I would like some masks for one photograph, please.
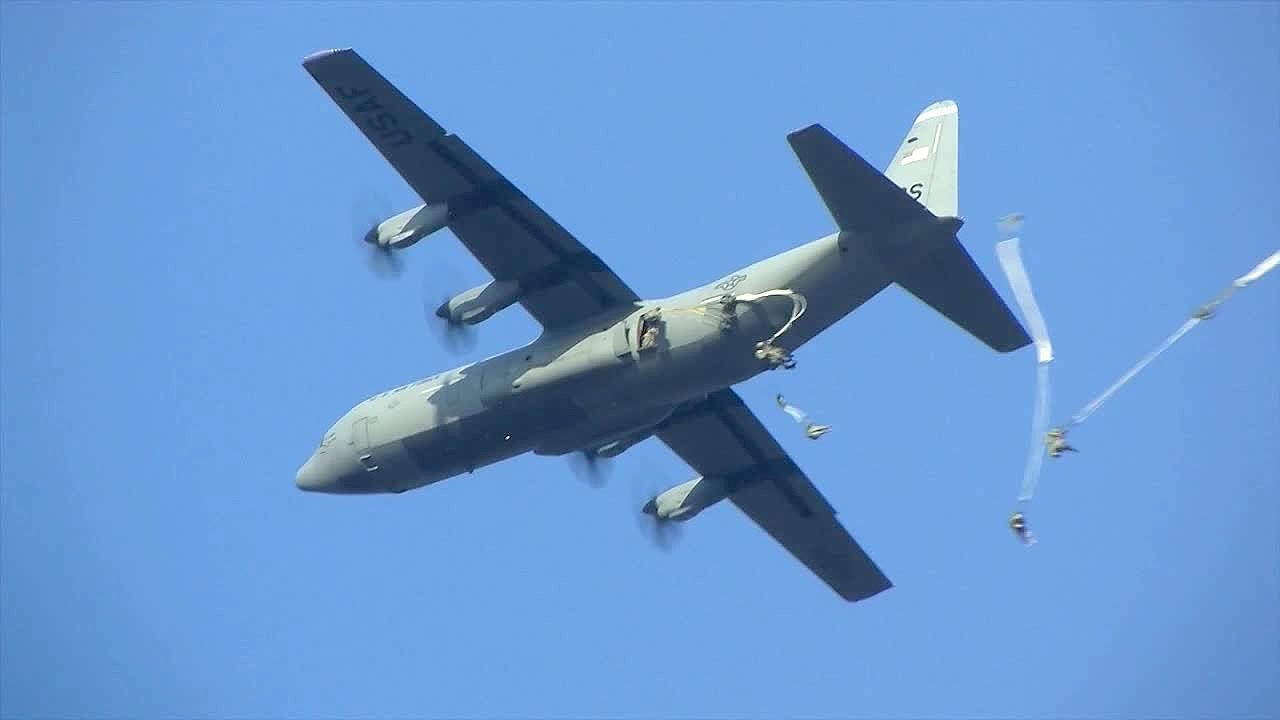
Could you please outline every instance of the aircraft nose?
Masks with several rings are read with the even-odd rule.
[[[296,485],[300,490],[312,492],[323,492],[328,484],[328,479],[320,470],[312,457],[306,461],[298,471],[296,477]]]

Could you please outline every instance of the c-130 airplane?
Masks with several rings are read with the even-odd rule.
[[[445,302],[436,313],[448,324],[473,325],[518,302],[542,325],[543,333],[526,346],[381,393],[354,406],[325,433],[319,447],[296,474],[301,490],[338,494],[402,493],[523,454],[615,456],[647,438],[657,437],[690,466],[697,477],[655,495],[641,509],[659,523],[683,522],[727,498],[847,601],[863,600],[891,587],[890,581],[837,520],[833,508],[731,387],[767,370],[792,367],[794,351],[894,282],[1000,353],[1028,346],[1030,338],[957,239],[957,104],[936,102],[921,112],[883,175],[819,124],[791,133],[787,139],[835,221],[837,232],[722,276],[702,286],[662,299],[641,299],[603,262],[459,138],[439,125],[351,49],[321,51],[305,58],[302,65],[426,203],[381,222],[364,239],[380,251],[397,252],[447,226],[495,279]]]

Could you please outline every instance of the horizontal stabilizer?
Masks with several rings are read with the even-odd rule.
[[[930,214],[922,205],[822,126],[816,124],[789,134],[787,140],[840,229],[844,231],[867,232],[929,218]]]
[[[998,352],[1010,352],[1030,344],[1031,339],[959,241],[954,238],[940,244],[922,260],[897,273],[894,280],[913,295]]]
[[[788,134],[790,145],[841,230],[841,243],[856,243],[880,263],[895,282],[998,352],[1010,352],[1031,343],[1029,336],[955,236],[963,221],[954,216],[957,209],[958,107],[952,100],[931,104],[918,115],[885,174],[878,170],[819,124]]]

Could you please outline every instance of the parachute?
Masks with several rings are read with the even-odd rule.
[[[1003,238],[996,243],[996,254],[1016,299],[1036,348],[1037,386],[1032,422],[1032,440],[1018,499],[1018,506],[1030,503],[1038,485],[1044,456],[1060,457],[1062,453],[1077,451],[1065,441],[1068,430],[1083,423],[1144,369],[1201,323],[1214,317],[1219,307],[1238,291],[1257,280],[1280,264],[1280,251],[1273,253],[1247,273],[1237,278],[1213,299],[1194,310],[1193,315],[1101,393],[1073,415],[1067,423],[1048,429],[1050,389],[1049,366],[1054,358],[1052,346],[1045,323],[1031,288],[1030,280],[1021,257],[1019,237],[1024,219],[1021,214],[1011,214],[1000,219],[996,225]],[[1026,545],[1030,536],[1022,511],[1015,511],[1010,524]]]

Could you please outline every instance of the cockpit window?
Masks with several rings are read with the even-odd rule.
[[[322,451],[331,445],[336,438],[336,433],[330,430],[322,439],[318,448]]]

